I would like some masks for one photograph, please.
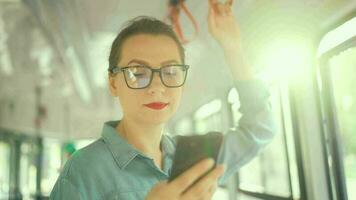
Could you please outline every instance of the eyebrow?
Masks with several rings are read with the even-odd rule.
[[[149,63],[143,60],[137,59],[133,59],[126,64],[128,65],[132,63],[136,63],[141,64],[147,66],[149,66]],[[165,65],[175,63],[179,63],[177,60],[173,59],[169,60],[168,60],[161,63],[161,65]]]

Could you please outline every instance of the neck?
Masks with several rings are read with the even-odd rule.
[[[161,153],[160,144],[163,130],[164,126],[163,124],[146,124],[141,122],[137,122],[124,117],[116,128],[122,137],[126,139],[128,143],[132,145],[144,154],[150,157],[155,157]]]

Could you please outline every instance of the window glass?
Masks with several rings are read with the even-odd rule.
[[[290,181],[291,178],[289,174],[297,177],[296,173],[291,173],[296,170],[296,162],[290,154],[295,152],[290,152],[289,147],[287,151],[287,147],[291,143],[287,141],[293,137],[291,129],[288,129],[285,124],[286,120],[289,120],[289,116],[285,116],[286,113],[282,110],[281,94],[279,85],[275,84],[270,89],[271,95],[270,99],[272,104],[273,113],[277,123],[277,130],[279,130],[273,140],[259,155],[246,165],[241,168],[239,172],[239,188],[249,191],[274,195],[284,197],[288,197],[293,195],[298,196],[294,191],[292,195],[293,186],[299,183],[291,183],[298,179],[294,177],[293,181]],[[233,112],[237,112],[237,110],[233,103],[231,107],[233,116],[239,116]],[[289,156],[289,161],[287,158],[287,152]],[[237,119],[233,120],[237,123]],[[242,197],[240,198],[247,199]]]
[[[10,170],[9,166],[10,162],[10,147],[7,143],[1,142],[0,143],[0,186],[0,199],[8,199],[9,191],[9,178]]]
[[[190,134],[194,132],[193,127],[193,122],[191,118],[189,117],[183,117],[185,118],[181,119],[175,124],[174,129],[174,134],[183,135]]]
[[[58,140],[48,139],[44,139],[43,142],[43,149],[42,172],[41,189],[43,194],[47,196],[49,195],[59,175],[61,166],[61,144]]]
[[[195,132],[199,134],[204,134],[210,131],[219,131],[223,132],[222,121],[222,114],[221,112],[222,104],[221,100],[216,99],[204,105],[203,105],[195,112],[194,117]]]
[[[97,139],[79,139],[81,140],[76,140],[75,143],[74,141],[75,149],[78,150],[85,147],[95,141]]]
[[[212,198],[212,200],[227,200],[229,199],[229,195],[228,190],[229,189],[225,188],[218,187],[215,192]]]
[[[221,101],[219,100],[214,100],[200,107],[194,116],[195,133],[200,134],[204,134],[210,131],[219,131],[223,132],[223,128],[221,124],[222,124]],[[212,199],[215,200],[228,200],[229,198],[228,188],[218,187]]]
[[[246,194],[239,193],[237,197],[237,200],[261,200],[261,199],[249,196],[250,195],[244,195]]]
[[[195,122],[195,127],[196,133],[200,134],[204,134],[210,131],[222,131],[221,123],[222,125],[221,117],[221,113],[219,112],[202,119],[197,119]]]
[[[38,150],[35,144],[30,142],[28,143],[23,143],[21,144],[20,155],[20,186],[21,192],[23,196],[23,199],[31,199],[31,196],[35,194],[36,192],[36,175],[37,169],[35,163],[36,165],[36,154]]]

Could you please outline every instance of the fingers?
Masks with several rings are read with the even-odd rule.
[[[218,3],[217,0],[209,0],[210,7],[211,6],[213,6]]]
[[[204,159],[185,172],[170,183],[173,187],[178,193],[182,193],[184,191],[193,183],[200,177],[210,169],[213,167],[214,163],[215,162],[211,159]]]
[[[213,9],[209,11],[209,15],[213,10],[215,14],[220,16],[224,16],[231,15],[232,11],[231,6],[232,8],[232,0],[228,0],[225,2],[220,2],[216,0],[209,0],[209,7]]]
[[[191,188],[182,195],[182,198],[185,199],[193,199],[197,197],[201,197],[207,194],[209,190],[212,187],[217,183],[218,178],[222,175],[224,171],[224,167],[223,165],[219,165],[207,175],[205,176]],[[213,192],[214,191],[210,192],[213,193]]]
[[[211,6],[209,6],[208,21],[209,28],[211,27],[215,27],[216,23],[215,22],[215,12],[213,7]]]
[[[175,194],[168,190],[166,190],[170,188],[165,186],[167,186],[167,182],[166,181],[162,181],[162,182],[157,183],[148,193],[145,199],[147,200],[156,199],[168,199],[169,196],[176,196],[180,194]],[[177,198],[172,198],[175,199]]]
[[[217,184],[213,184],[207,191],[199,200],[211,200],[213,196],[214,195],[217,188]]]
[[[224,7],[224,11],[225,15],[231,15],[232,13],[232,8],[231,4],[227,3]]]
[[[214,184],[209,188],[208,193],[208,195],[209,193],[211,198],[215,192],[217,188],[217,183]]]
[[[232,4],[232,0],[228,0],[224,3],[220,2],[217,0],[209,0],[209,6],[208,21],[209,29],[213,28],[211,27],[216,27],[217,23],[217,19],[219,22],[220,17],[231,16],[232,14],[232,10],[231,6]],[[223,19],[222,17],[221,19]]]
[[[209,18],[214,17],[215,17],[216,13],[217,13],[217,9],[216,6],[217,4],[216,0],[209,0]]]
[[[231,8],[233,1],[233,0],[228,0],[227,3]]]

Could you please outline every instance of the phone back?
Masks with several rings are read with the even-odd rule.
[[[198,162],[206,158],[210,158],[214,159],[216,163],[218,156],[223,137],[222,133],[218,132],[210,132],[204,135],[181,136],[177,136],[177,145],[175,154],[173,162],[172,171],[169,180],[170,181],[174,179]]]

